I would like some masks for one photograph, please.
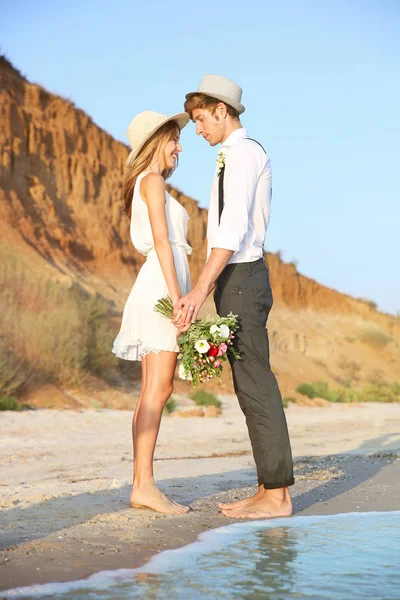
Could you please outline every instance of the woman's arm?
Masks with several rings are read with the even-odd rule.
[[[173,253],[169,240],[168,231],[168,227],[165,208],[165,183],[163,177],[155,173],[149,173],[140,183],[140,190],[142,198],[147,206],[154,241],[154,245],[167,286],[171,298],[174,305],[181,298],[181,293],[176,272]]]

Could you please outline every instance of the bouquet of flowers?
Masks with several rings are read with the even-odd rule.
[[[216,316],[216,318],[206,317],[191,324],[189,330],[181,334],[177,340],[180,347],[178,358],[181,362],[178,370],[179,378],[191,381],[193,389],[198,384],[216,377],[220,379],[223,363],[227,361],[229,352],[237,359],[241,358],[234,345],[235,334],[238,328],[237,315],[229,313],[227,317]],[[166,296],[156,303],[154,310],[168,318],[173,319],[173,305],[170,297]]]

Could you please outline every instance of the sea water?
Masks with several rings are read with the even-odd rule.
[[[196,542],[177,550],[164,551],[139,569],[102,572],[80,581],[33,586],[3,592],[5,598],[48,598],[54,600],[89,599],[116,600],[140,599],[153,600],[189,600],[221,598],[257,600],[263,598],[274,600],[347,599],[400,600],[400,511],[392,512],[354,513],[326,516],[303,516],[241,523],[223,527],[201,535]]]

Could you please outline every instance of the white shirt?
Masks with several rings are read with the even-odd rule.
[[[208,258],[213,248],[224,248],[234,252],[228,263],[253,262],[263,256],[265,238],[270,215],[270,206],[272,189],[270,160],[259,144],[248,139],[247,132],[243,127],[234,131],[219,148],[225,155],[224,192],[224,206],[219,226],[218,222],[218,167],[216,170],[212,185],[208,218],[207,236],[208,242]]]

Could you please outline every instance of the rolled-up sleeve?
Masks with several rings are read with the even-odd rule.
[[[239,144],[230,148],[226,156],[224,180],[224,205],[219,226],[212,245],[213,248],[222,248],[235,252],[239,251],[241,243],[248,230],[249,212],[254,201],[258,181],[260,174],[260,168],[258,154],[249,143]]]

